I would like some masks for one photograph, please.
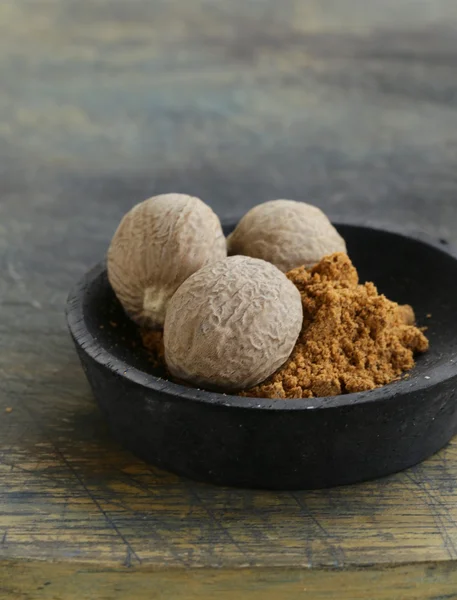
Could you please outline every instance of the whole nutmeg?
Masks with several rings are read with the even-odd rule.
[[[280,199],[267,202],[256,206],[247,213],[240,221],[235,229],[227,239],[229,255],[241,254],[262,259],[272,263],[284,272],[303,265],[312,266],[317,263],[325,256],[337,252],[346,252],[346,246],[344,241],[323,212],[317,207],[297,201]]]
[[[206,388],[231,392],[254,386],[273,374],[290,356],[302,327],[303,316],[301,298],[297,288],[273,264],[260,260],[238,255],[206,266],[185,281],[171,299],[165,320],[164,333],[165,360],[171,374],[180,380]]]
[[[206,264],[226,257],[226,242],[219,219],[212,209],[196,197],[180,194],[166,194],[153,197],[135,206],[123,218],[113,238],[108,251],[107,264],[109,280],[113,289],[127,314],[139,325],[151,328],[161,328],[164,322],[167,305],[171,297],[179,286],[191,275]]]

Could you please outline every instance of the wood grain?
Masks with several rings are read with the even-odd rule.
[[[454,0],[367,2],[363,0],[257,0],[180,0],[18,0],[0,5],[0,435],[0,589],[11,598],[89,598],[96,588],[101,598],[127,597],[127,589],[147,598],[153,580],[157,599],[173,588],[176,597],[208,597],[216,590],[227,597],[292,597],[320,597],[375,598],[456,597],[455,564],[457,557],[457,442],[410,471],[364,485],[307,493],[267,493],[216,488],[189,482],[147,466],[114,444],[97,412],[65,328],[63,306],[68,289],[85,270],[100,259],[122,214],[134,203],[158,192],[179,191],[199,195],[227,219],[268,198],[289,197],[314,201],[336,217],[357,214],[379,222],[395,222],[457,243],[457,78],[457,6]]]
[[[225,600],[236,598],[251,600],[276,600],[286,597],[291,600],[328,600],[336,598],[355,600],[394,600],[451,600],[456,598],[457,571],[449,565],[409,565],[384,569],[349,570],[257,569],[231,569],[161,570],[94,567],[89,565],[51,564],[14,562],[5,566],[0,563],[0,591],[10,600],[51,600],[63,598],[70,600],[84,600],[122,598],[140,600],[167,600],[171,598],[178,600],[211,600],[216,597]]]

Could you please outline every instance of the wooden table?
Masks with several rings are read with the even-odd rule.
[[[453,0],[263,0],[17,0],[0,5],[0,597],[13,599],[224,598],[260,599],[331,598],[350,599],[457,598],[457,442],[410,471],[364,485],[301,493],[271,493],[217,488],[184,480],[144,464],[113,442],[96,408],[68,336],[62,312],[66,294],[75,279],[102,256],[120,216],[136,202],[161,191],[183,191],[199,195],[227,219],[260,201],[283,196],[314,201],[335,216],[361,214],[379,222],[396,222],[457,243],[457,3]]]

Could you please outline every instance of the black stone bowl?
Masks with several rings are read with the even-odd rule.
[[[413,305],[419,324],[429,326],[430,351],[419,358],[409,377],[372,391],[317,399],[280,400],[240,398],[182,386],[167,380],[160,371],[152,368],[134,325],[124,314],[108,282],[103,263],[88,273],[70,294],[67,307],[68,324],[82,364],[95,396],[116,438],[139,457],[158,466],[191,478],[224,485],[274,489],[308,489],[352,483],[393,473],[418,463],[440,449],[457,432],[457,253],[443,240],[435,242],[418,235],[408,235],[364,225],[342,224],[337,226],[347,242],[349,254],[359,271],[361,281],[371,280],[392,300]]]

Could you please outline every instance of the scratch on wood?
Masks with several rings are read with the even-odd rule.
[[[246,549],[240,544],[236,541],[231,533],[224,525],[211,508],[202,500],[197,491],[193,486],[193,484],[190,484],[186,481],[185,483],[186,487],[192,495],[202,507],[215,525],[216,525],[233,546],[235,546],[240,553],[246,560],[249,565],[255,564],[253,560],[247,553]]]
[[[453,540],[447,529],[442,516],[439,512],[436,505],[435,500],[431,492],[427,488],[423,481],[415,480],[409,472],[405,472],[405,476],[418,487],[418,488],[422,493],[422,497],[424,502],[430,510],[438,531],[442,539],[444,548],[446,549],[450,559],[457,559],[457,550]]]
[[[345,558],[344,555],[344,551],[339,545],[335,545],[331,540],[335,539],[333,535],[329,533],[320,521],[306,505],[305,501],[297,494],[291,491],[291,495],[297,504],[300,510],[305,517],[310,518],[317,527],[321,538],[327,546],[332,556],[333,556],[334,564],[337,567],[343,566]]]
[[[135,551],[131,546],[129,542],[108,514],[103,508],[74,468],[60,451],[57,447],[55,447],[56,451],[61,457],[64,463],[74,475],[93,502],[109,524],[112,529],[116,532],[127,547],[130,554],[140,563],[142,562],[140,558]]]
[[[86,493],[90,498],[111,528],[120,538],[129,550],[137,562],[141,564],[141,560],[126,538],[108,514],[103,508],[98,500],[92,493],[78,473],[57,446],[56,443],[48,438],[50,443],[54,449],[55,453],[60,457],[63,463],[78,481]],[[31,415],[39,426],[45,436],[46,435],[41,422],[41,418],[31,410],[29,405],[25,402],[22,402],[23,406]]]
[[[170,553],[176,561],[179,564],[185,567],[190,567],[191,565],[176,549],[173,544],[171,538],[170,539],[160,533],[157,527],[154,527],[150,532],[150,537],[156,540],[159,546],[164,549],[164,554]],[[122,507],[126,513],[130,513],[137,518],[141,518],[141,513],[130,506],[127,506],[119,499],[112,498],[108,501],[112,504],[118,505]],[[128,556],[129,560],[131,559],[131,552]],[[143,514],[143,519],[145,518]],[[165,528],[166,524],[164,524]]]

